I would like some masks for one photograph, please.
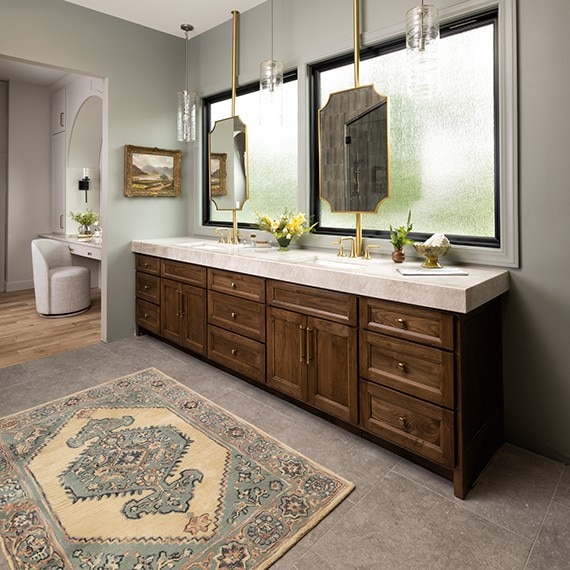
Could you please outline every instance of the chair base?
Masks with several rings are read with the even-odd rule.
[[[71,317],[79,315],[88,311],[91,307],[91,305],[77,311],[66,313],[54,314],[50,314],[38,313],[41,317],[46,318],[60,318]]]

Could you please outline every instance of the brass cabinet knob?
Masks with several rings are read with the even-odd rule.
[[[237,289],[237,284],[234,282],[232,282],[231,285],[231,287],[235,289],[236,287]]]
[[[238,318],[237,317],[237,313],[233,312],[232,311],[231,316],[234,319]]]
[[[406,367],[404,363],[403,362],[399,362],[398,361],[397,366],[402,372],[404,372],[406,371]]]
[[[231,349],[231,353],[234,357],[237,353],[237,349]]]
[[[149,318],[150,318],[151,315],[149,313],[145,313],[143,314],[144,318],[148,319]]]
[[[404,328],[406,328],[406,323],[404,319],[400,318],[398,318],[397,321],[398,324]]]
[[[148,284],[144,284],[143,289],[146,290],[150,289],[150,285]]]
[[[399,423],[403,426],[406,427],[406,418],[402,416],[401,415],[398,419]]]

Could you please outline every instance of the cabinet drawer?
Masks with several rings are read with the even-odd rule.
[[[92,245],[82,244],[78,244],[74,243],[69,245],[70,252],[74,255],[77,255],[83,257],[101,260],[101,248],[96,247]]]
[[[265,342],[265,305],[245,299],[241,299],[220,293],[214,292],[210,292],[208,298],[208,322],[212,324],[259,341]]]
[[[283,282],[270,280],[267,284],[267,290],[268,304],[280,308],[292,310],[300,313],[354,326],[357,324],[357,298],[350,294]]]
[[[453,316],[433,310],[397,303],[367,298],[362,298],[360,309],[360,326],[369,330],[443,348],[453,349]]]
[[[160,273],[160,258],[140,254],[136,254],[136,270],[157,275],[161,274]]]
[[[361,422],[363,429],[425,458],[449,467],[454,466],[453,419],[453,412],[365,381],[360,379],[360,400]]]
[[[148,302],[141,299],[136,299],[136,321],[137,325],[157,334],[160,333],[160,306]]]
[[[208,285],[210,290],[228,294],[234,296],[258,302],[265,302],[265,283],[264,279],[259,277],[215,269],[208,269]]]
[[[454,355],[450,352],[405,341],[382,335],[361,331],[360,336],[360,375],[375,382],[449,408],[454,408],[453,379]]]
[[[206,288],[206,268],[202,266],[176,261],[165,259],[161,259],[161,273],[162,277],[170,278],[180,282]]]
[[[265,345],[256,341],[211,325],[208,325],[208,358],[230,369],[260,382],[265,382]]]
[[[160,277],[137,271],[136,274],[136,296],[151,303],[160,304]]]

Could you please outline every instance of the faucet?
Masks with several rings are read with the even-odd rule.
[[[356,257],[355,242],[355,238],[351,236],[347,237],[344,237],[339,239],[339,243],[340,247],[339,251],[338,256],[345,256],[343,244],[343,241],[347,240],[350,241],[350,253],[349,257],[353,258]]]
[[[364,259],[368,259],[367,260],[371,259],[370,250],[370,249],[374,248],[378,248],[380,247],[379,245],[371,244],[365,247]]]
[[[219,234],[219,238],[218,243],[227,244],[225,243],[230,243],[230,234],[228,229],[228,233],[227,239],[225,236],[224,238],[224,233],[227,229],[225,228],[217,228],[214,230],[215,234]]]

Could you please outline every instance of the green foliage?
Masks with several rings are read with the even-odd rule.
[[[401,226],[394,228],[390,224],[390,240],[395,250],[396,249],[400,249],[407,245],[412,244],[413,240],[409,239],[407,236],[409,232],[413,229],[413,225],[411,221],[411,210],[409,210],[407,222],[405,226]]]
[[[90,209],[85,212],[76,213],[70,212],[70,216],[73,220],[81,225],[85,226],[89,226],[93,224],[98,221],[99,217],[98,213],[95,213]]]

